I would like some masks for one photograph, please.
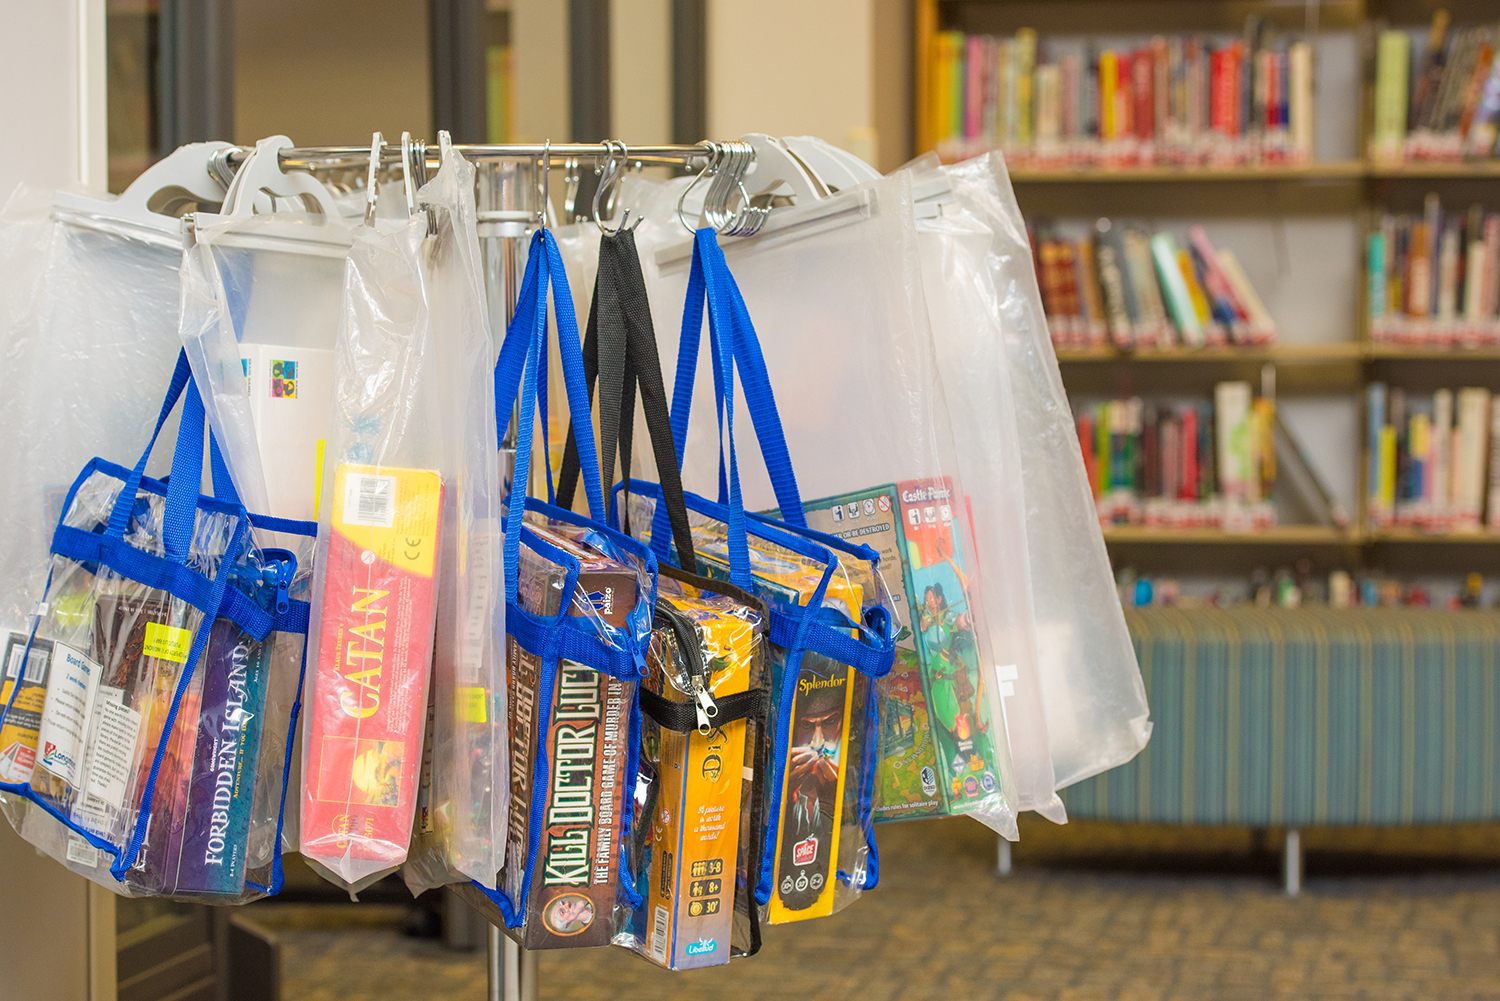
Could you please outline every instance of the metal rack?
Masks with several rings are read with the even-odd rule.
[[[736,184],[755,157],[748,143],[705,142],[689,145],[630,146],[614,140],[598,143],[486,144],[454,144],[452,148],[477,165],[477,203],[482,260],[493,329],[503,333],[515,311],[524,265],[524,244],[536,226],[545,224],[551,169],[562,168],[567,172],[569,212],[576,194],[581,162],[593,158],[596,173],[602,173],[601,185],[609,183],[611,165],[675,166],[715,172],[727,159]],[[418,163],[417,172],[439,161],[440,147],[424,143],[381,143],[365,146],[287,147],[277,153],[281,168],[320,172],[369,170],[375,155],[381,167]],[[492,1001],[534,1001],[537,995],[537,957],[503,934],[502,929],[490,922],[486,938],[487,997]],[[252,151],[230,146],[214,155],[209,169],[227,182]],[[514,479],[516,418],[500,441],[501,472],[507,493]]]

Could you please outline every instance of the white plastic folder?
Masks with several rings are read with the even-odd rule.
[[[969,772],[967,759],[952,765],[955,807],[1013,839],[1018,799],[997,669],[1003,661],[994,649],[989,589],[1004,578],[979,562],[973,549],[967,486],[962,478],[926,309],[910,176],[900,173],[804,206],[781,210],[760,238],[724,241],[724,253],[757,330],[809,520],[837,505],[865,518],[865,504],[844,505],[848,495],[884,488],[917,530],[906,533],[914,564],[910,585],[927,609],[921,621],[903,621],[914,632],[963,633],[972,677],[956,707],[974,721],[976,754],[988,763]],[[692,245],[675,215],[675,198],[649,199],[670,210],[649,215],[637,234],[657,330],[680,330]],[[711,420],[689,422],[684,486],[709,497],[717,494],[719,444]],[[753,434],[738,438],[746,509],[765,510],[776,504]],[[703,415],[715,413],[713,378],[702,372],[696,382],[692,408]],[[905,591],[902,568],[891,558],[881,565],[888,587]],[[677,339],[662,337],[662,368],[671,373],[676,365]],[[849,522],[815,526],[863,543]],[[934,542],[919,553],[917,540],[930,528]],[[888,512],[871,498],[870,511]],[[909,602],[898,613],[912,618]]]
[[[1003,481],[1020,482],[1025,540],[991,538],[988,528],[1004,523],[978,520],[982,560],[1016,559],[1023,547],[1029,572],[1037,672],[1055,788],[1060,789],[1130,760],[1145,746],[1151,732],[1144,687],[1115,586],[1077,441],[1073,420],[1049,338],[1024,223],[1000,153],[943,168],[966,215],[930,227],[935,240],[924,248],[944,264],[927,282],[928,298],[946,297],[946,309],[964,322],[942,327],[937,348],[945,381],[954,410],[961,466],[968,487],[992,498],[1003,495]],[[973,266],[972,223],[976,221],[991,232],[985,257],[989,286]],[[1006,396],[1013,414],[1016,451],[992,451],[997,435],[1009,437]]]

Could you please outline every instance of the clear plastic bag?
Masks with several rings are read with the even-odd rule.
[[[613,942],[674,970],[725,964],[734,955],[753,955],[760,946],[759,909],[754,898],[765,838],[765,783],[769,764],[771,681],[766,645],[767,613],[764,603],[727,583],[711,582],[667,568],[660,577],[656,621],[642,701],[641,765],[635,792],[634,837],[627,847],[642,907],[617,902]],[[645,691],[678,708],[684,725],[667,726],[648,710]],[[708,718],[702,695],[708,693],[715,715]],[[700,712],[695,726],[687,723],[691,706]]]
[[[906,568],[881,565],[891,591],[907,595],[896,607],[902,623],[920,635],[924,614],[934,623],[922,670],[943,689],[938,699],[947,715],[934,734],[949,733],[949,752],[935,761],[946,812],[969,814],[1014,838],[1017,797],[1008,740],[998,738],[1005,725],[986,597],[989,586],[1003,586],[1008,569],[982,565],[973,549],[970,515],[927,315],[909,176],[895,175],[848,189],[814,204],[778,210],[774,227],[755,239],[725,241],[724,253],[756,328],[804,498],[810,526],[862,543],[879,541],[859,534],[863,524],[833,523],[831,513],[851,495],[880,488],[907,489],[922,532],[934,527],[929,545],[894,547],[911,564]],[[689,255],[673,203],[666,219],[650,215],[637,232],[657,325],[669,323],[687,284]],[[702,488],[719,481],[717,431],[706,420],[687,431],[683,482]],[[762,510],[778,502],[768,478],[760,475],[759,444],[751,437],[745,443],[745,507]],[[712,414],[713,380],[699,379],[691,406]],[[676,346],[663,343],[663,364],[675,362]],[[671,199],[642,197],[643,205],[661,206]],[[821,509],[830,517],[821,523],[813,515]]]
[[[184,358],[179,359],[171,391],[157,421],[158,434],[184,386],[188,386],[171,487],[143,475],[151,447],[131,471],[96,458],[87,465],[67,497],[66,511],[52,542],[48,587],[27,634],[11,634],[5,655],[22,684],[4,686],[5,727],[29,742],[32,753],[11,755],[5,809],[21,835],[73,870],[123,895],[160,895],[213,903],[242,902],[280,890],[279,854],[255,855],[253,843],[273,844],[280,814],[259,818],[253,804],[284,789],[288,734],[268,731],[262,708],[280,616],[290,610],[296,563],[291,553],[253,547],[248,517],[237,501],[198,497],[197,478],[203,465],[204,413]],[[275,768],[260,767],[262,745],[280,745]]]
[[[8,569],[0,583],[0,629],[22,632],[36,597],[44,591],[52,532],[62,515],[62,503],[79,470],[93,457],[136,455],[149,434],[160,403],[163,373],[170,373],[179,348],[176,335],[181,250],[52,219],[52,194],[20,188],[0,216],[0,370],[5,372],[7,390],[0,397],[0,425],[7,429],[0,450],[6,472],[0,479],[0,564]],[[166,460],[156,459],[147,469],[153,476],[166,472]],[[170,441],[176,419],[166,429]]]
[[[991,381],[998,369],[1007,376],[1019,447],[1017,458],[1025,505],[1026,547],[1036,628],[1037,664],[1056,788],[1061,788],[1130,760],[1147,742],[1151,730],[1143,683],[1125,623],[1079,451],[1073,422],[1048,334],[1025,227],[999,153],[944,168],[959,204],[992,232],[987,257],[1004,368],[989,365],[994,351],[977,336],[960,347],[958,356],[944,359],[943,369],[967,374],[961,386],[948,386],[950,394],[998,392]],[[992,468],[979,475],[997,475]]]
[[[988,228],[954,205],[944,205],[942,214],[918,220],[918,242],[935,352],[946,393],[959,464],[969,494],[975,547],[981,566],[1002,569],[986,578],[985,599],[992,649],[1007,690],[1003,703],[1017,787],[1017,809],[1038,811],[1060,823],[1067,815],[1056,793],[1038,660],[1028,552],[1020,444],[997,303],[986,255],[993,237]]]
[[[302,747],[301,853],[329,879],[356,891],[398,867],[406,858],[411,837],[423,744],[440,565],[440,532],[446,484],[440,469],[445,456],[441,398],[446,389],[433,375],[435,344],[422,269],[428,219],[421,214],[389,229],[384,222],[359,230],[345,264],[343,308],[335,354],[333,411],[322,480],[327,496],[321,506],[312,605],[315,624],[309,635],[310,696]]]
[[[503,861],[509,806],[507,700],[500,548],[502,515],[494,405],[494,358],[478,247],[473,166],[450,149],[436,177],[417,192],[418,205],[432,211],[433,229],[422,249],[430,321],[435,332],[433,377],[445,388],[440,397],[445,490],[433,678],[431,749],[425,756],[430,783],[418,811],[413,847],[402,874],[413,893],[468,878],[493,889]]]

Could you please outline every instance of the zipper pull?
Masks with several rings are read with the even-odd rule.
[[[275,610],[279,614],[285,614],[289,609],[289,592],[290,580],[292,575],[286,561],[275,561],[265,568],[267,583],[274,587],[275,594],[274,603]]]
[[[698,722],[698,730],[700,734],[706,735],[712,731],[712,718],[718,715],[718,708],[710,692],[705,688],[701,674],[694,673],[691,678]]]

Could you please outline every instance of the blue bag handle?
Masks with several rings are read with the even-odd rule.
[[[510,408],[521,394],[515,470],[521,478],[530,467],[535,408],[545,399],[546,353],[548,330],[547,305],[549,285],[554,302],[561,358],[570,411],[578,417],[573,421],[590,514],[595,522],[605,523],[605,507],[595,444],[589,418],[590,408],[577,325],[564,267],[555,239],[549,231],[541,228],[532,237],[520,295],[495,367],[495,400],[497,429],[507,426]],[[518,596],[519,551],[525,504],[512,502],[507,513],[504,559],[507,602],[515,603]],[[546,443],[546,419],[543,415],[544,448]],[[517,493],[513,477],[512,498]],[[524,497],[525,485],[522,481],[520,493]],[[549,461],[548,478],[550,493],[551,479]]]
[[[786,521],[801,528],[806,525],[795,476],[768,373],[749,313],[711,226],[697,231],[684,312],[671,414],[674,439],[681,462],[690,415],[705,301],[709,317],[711,349],[727,351],[734,359],[744,381],[745,398],[777,500]],[[723,409],[728,387],[716,374],[716,402]],[[725,336],[730,339],[727,348],[720,342]]]

